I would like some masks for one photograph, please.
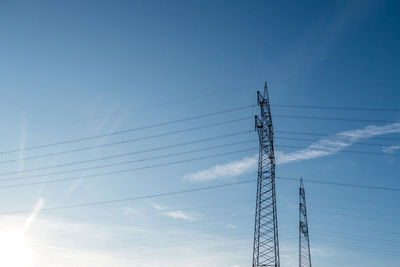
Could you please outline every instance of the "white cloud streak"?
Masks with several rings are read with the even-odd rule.
[[[190,173],[184,176],[184,179],[195,182],[202,182],[215,179],[228,177],[237,176],[242,174],[250,170],[253,170],[257,165],[257,157],[245,157],[245,158],[225,164],[215,166],[209,169],[193,173]]]
[[[382,148],[382,151],[386,154],[394,154],[395,151],[400,149],[400,145],[393,145],[391,146],[386,146]]]
[[[284,153],[280,151],[276,151],[276,164],[283,164],[316,158],[333,154],[344,149],[361,140],[369,139],[381,135],[396,133],[400,133],[400,122],[397,122],[381,126],[371,125],[361,129],[345,131],[323,138],[313,143],[306,148],[290,153]],[[224,178],[237,176],[256,169],[257,165],[257,155],[250,157],[246,157],[240,160],[236,160],[225,164],[219,164],[208,169],[188,174],[184,176],[184,179],[194,182],[201,182]],[[383,151],[386,153],[393,153],[393,151],[400,148],[400,146],[392,146]]]
[[[166,208],[158,204],[154,204],[156,203],[152,204],[151,203],[152,207],[153,207],[157,210],[165,210]]]
[[[328,137],[320,139],[320,140],[312,144],[308,147],[291,153],[286,154],[281,152],[277,152],[277,164],[281,164],[298,161],[310,159],[333,154],[334,153],[340,151],[349,146],[361,140],[369,139],[381,135],[395,133],[400,133],[400,122],[396,122],[382,126],[376,126],[374,125],[368,126],[362,129],[358,129],[349,131],[344,131]]]
[[[190,221],[194,221],[195,219],[194,217],[187,214],[182,211],[178,211],[180,210],[176,211],[173,211],[165,213],[163,214],[165,215],[172,218],[176,219],[180,219]]]

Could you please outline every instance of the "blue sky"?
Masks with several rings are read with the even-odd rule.
[[[309,219],[313,266],[396,266],[400,265],[399,191],[370,189],[313,183],[306,180],[399,188],[400,98],[398,71],[400,38],[399,6],[396,1],[169,1],[0,1],[0,119],[0,185],[1,197],[0,208],[1,264],[11,266],[155,266],[192,267],[207,266],[250,267],[254,218],[257,141],[253,118],[257,114],[256,93],[268,81],[272,106],[279,177],[304,177]],[[278,215],[282,266],[297,266],[298,181],[277,179]],[[234,183],[225,187],[92,206],[46,210],[52,208],[187,190]],[[296,108],[283,105],[364,108],[369,110],[345,109]],[[167,124],[163,123],[220,111],[230,111]],[[99,135],[105,136],[60,144],[56,143]]]

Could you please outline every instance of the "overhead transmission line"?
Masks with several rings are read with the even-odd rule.
[[[186,206],[182,208],[177,207],[175,208],[163,208],[161,212],[165,212],[177,210],[182,211],[199,209],[219,207],[232,205],[236,207],[236,204],[241,204],[250,203],[255,200],[247,200],[245,201],[233,201],[226,203],[219,203],[211,205],[199,206],[192,206],[188,207]],[[352,210],[362,212],[366,212],[366,210],[362,210],[342,207],[341,206],[337,206],[321,205],[313,203],[311,206],[319,206],[327,208],[331,208],[347,210]],[[357,227],[357,229],[362,229],[367,231],[376,233],[377,232],[400,235],[400,232],[395,232],[379,231],[375,229]],[[324,224],[328,224],[335,225],[340,227],[351,228],[351,226],[347,225],[336,224],[325,222],[319,222],[313,221],[313,225]],[[125,220],[128,219],[126,215],[119,215],[112,214],[111,216],[113,220],[117,218]],[[110,217],[96,217],[96,219],[106,219]],[[379,212],[375,212],[373,213],[386,214],[392,215],[394,214]],[[283,209],[279,209],[280,213]],[[153,213],[157,214],[159,211]],[[290,194],[291,197],[294,194]],[[371,212],[371,210],[368,211]],[[134,221],[137,222],[137,220]]]
[[[24,157],[24,161],[67,154],[91,150],[101,148],[125,144],[159,137],[177,134],[196,130],[225,124],[225,122],[219,122],[221,123],[216,123],[204,125],[176,131],[167,132],[155,135],[148,136],[130,139],[98,145],[90,146],[68,150],[67,150],[39,155],[31,156]],[[253,132],[251,130],[207,138],[196,141],[190,142],[174,145],[164,147],[167,148],[184,145],[198,143],[205,141],[214,140]],[[308,141],[318,141],[319,139],[277,136],[277,140]],[[286,131],[277,131],[280,133],[285,134],[289,134],[312,135],[323,136],[324,134],[315,133],[311,133]],[[372,146],[390,146],[390,144],[367,143],[365,142],[357,142],[353,144],[359,145]],[[11,163],[20,161],[20,159],[16,158],[14,159],[4,160],[0,161],[0,165],[1,164]],[[400,138],[382,138],[385,140],[400,140]],[[236,118],[235,120],[227,121],[227,123],[237,122]],[[132,151],[132,155],[137,153]],[[143,152],[137,152],[138,154]],[[328,134],[325,135],[329,136]]]
[[[88,150],[101,148],[111,146],[144,140],[149,139],[160,137],[159,135],[153,135],[131,139],[127,139],[121,141],[86,147],[69,150],[67,150],[51,153],[33,156],[24,157],[23,161],[35,159],[55,156],[67,154],[76,152],[80,152]],[[148,149],[119,154],[114,156],[115,157],[126,155],[126,156],[136,154],[161,150],[194,144],[231,137],[236,136],[247,134],[254,131],[249,130],[247,131],[242,131],[229,134],[215,136],[196,140],[170,145]],[[212,124],[204,125],[192,128],[183,129],[178,132],[176,131],[162,133],[162,136],[172,135],[185,132],[217,126],[214,123]],[[0,165],[1,164],[17,162],[21,159],[17,159],[6,160],[0,161]],[[217,125],[221,125],[220,123]]]
[[[348,201],[356,201],[364,203],[369,203],[381,205],[387,205],[400,206],[400,202],[398,203],[389,202],[385,201],[378,201],[362,199],[351,198],[334,196],[331,195],[321,194],[308,193],[309,196],[323,198],[330,198]]]
[[[321,139],[309,138],[289,137],[284,137],[278,136],[274,138],[278,140],[300,141],[308,141],[315,142],[320,140]],[[349,144],[352,145],[357,145],[374,146],[382,147],[386,146],[390,146],[392,144],[382,144],[376,143],[360,142],[357,142]]]
[[[174,242],[169,241],[161,243],[157,242],[158,243],[151,243],[141,244],[140,242],[148,241],[148,239],[132,240],[137,242],[131,245],[128,244],[123,246],[107,246],[95,250],[113,249],[140,248],[150,247],[155,248],[162,248],[166,245],[173,244],[189,243],[195,241],[205,241],[222,239],[222,238],[226,239],[226,237],[217,236],[209,237],[193,238],[181,240],[182,239],[175,240],[178,236],[174,235]],[[372,241],[377,242],[383,245],[392,245],[398,243],[398,241],[395,241],[386,239],[367,237],[344,233],[328,231],[329,230],[316,230],[318,231],[312,230],[319,234],[325,234],[329,235],[338,236],[336,235],[350,237],[345,239],[361,241],[367,242]],[[227,232],[231,232],[235,238],[245,236],[249,236],[249,233],[242,233],[236,234],[231,231],[224,230],[224,231],[218,230],[220,231],[215,231],[207,232],[207,234],[212,233]],[[287,233],[295,234],[296,232],[289,231],[285,229],[280,231]],[[130,241],[130,239],[122,241]],[[178,235],[181,236],[187,236],[185,235]],[[363,239],[356,238],[358,237]]]
[[[275,114],[272,116],[280,118],[299,119],[315,120],[334,121],[338,121],[357,122],[361,122],[380,123],[394,123],[397,121],[383,120],[364,119],[352,118],[330,117],[313,116],[297,115],[287,115]]]
[[[360,241],[369,241],[382,242],[386,245],[390,245],[397,244],[398,247],[400,244],[400,240],[397,240],[382,238],[373,237],[369,235],[370,236],[362,235],[357,235],[353,233],[341,232],[334,231],[323,229],[324,228],[313,227],[313,231],[322,233],[326,234],[337,235],[347,237],[351,237],[363,239],[364,240],[357,240]]]
[[[368,210],[364,209],[351,208],[347,207],[333,206],[317,203],[313,203],[309,206],[316,207],[314,206],[326,208],[334,210],[345,210],[358,212],[367,213],[371,213],[371,209]],[[400,215],[400,213],[398,214],[392,212],[374,211],[375,214],[379,214],[388,216],[399,217]]]
[[[169,162],[151,165],[141,167],[125,169],[107,172],[92,174],[79,176],[68,178],[45,180],[35,182],[19,184],[14,184],[10,185],[0,186],[0,189],[11,188],[22,187],[36,185],[64,182],[83,179],[92,178],[97,178],[100,176],[105,176],[117,174],[126,173],[142,170],[174,165],[201,160],[229,155],[256,150],[257,149],[245,149],[228,152],[199,157]]]
[[[342,136],[339,134],[341,133],[337,134],[328,133],[310,132],[294,131],[278,130],[274,132],[276,133],[283,134],[293,134],[298,135],[317,136],[324,136],[328,137],[334,135]],[[375,136],[374,139],[384,140],[393,141],[399,141],[400,139],[400,138],[390,137],[385,137]]]
[[[95,135],[79,138],[72,139],[51,143],[40,145],[35,146],[27,147],[20,149],[9,150],[0,152],[0,156],[1,155],[20,152],[24,151],[40,149],[50,147],[68,144],[86,141],[100,138],[119,135],[152,128],[174,124],[182,122],[204,118],[241,110],[248,109],[257,105],[246,105],[248,106],[243,106],[220,111],[203,114],[184,118],[180,119],[163,122],[144,126],[138,127],[117,131],[110,132],[108,133]],[[223,121],[225,122],[220,122],[215,125],[227,123],[227,121]],[[237,120],[244,120],[242,118]]]
[[[306,105],[286,104],[271,104],[272,107],[285,108],[309,109],[315,109],[336,110],[341,110],[360,111],[364,111],[385,112],[400,112],[400,109],[394,108],[380,108],[360,107],[351,107],[347,106],[347,107],[336,106],[332,106],[312,105]]]
[[[220,204],[214,205],[199,206],[194,206],[182,208],[177,208],[171,209],[173,208],[158,210],[149,214],[156,215],[161,215],[164,213],[171,211],[184,211],[197,209],[212,208],[220,206],[231,206],[235,204],[241,204],[253,202],[253,200],[249,201],[233,201],[229,203]],[[187,224],[189,222],[191,225],[199,223],[207,223],[212,220],[202,220],[200,221],[196,220],[195,222],[191,221],[170,224],[166,225],[164,221],[155,223],[156,224],[150,223],[144,220],[140,221],[134,218],[135,226],[147,226],[156,227],[160,226],[165,225],[169,227],[174,226],[178,226]],[[205,215],[207,218],[212,217],[216,217],[216,215],[227,215],[225,214],[233,215],[227,217],[223,216],[219,216],[216,220],[211,221],[224,222],[226,218],[230,220],[235,219],[251,218],[249,217],[252,214],[241,215],[237,215],[243,213],[235,209],[235,211],[223,213],[219,212],[217,214]],[[107,217],[105,216],[96,216],[94,220],[99,220],[103,221],[107,219],[112,219],[114,222],[116,218],[117,220],[126,223],[131,221],[129,215],[118,215],[112,214]],[[128,241],[132,239],[125,239],[122,241]],[[248,211],[247,207],[245,211]],[[201,217],[203,218],[203,214]],[[101,232],[102,230],[98,231]],[[209,231],[206,232],[209,233]]]
[[[44,174],[47,175],[55,175],[68,173],[80,171],[84,171],[97,169],[101,168],[118,166],[123,165],[140,162],[145,162],[147,161],[184,155],[205,151],[223,148],[238,145],[252,143],[256,142],[253,140],[247,140],[231,143],[208,147],[191,150],[172,153],[162,155],[139,159],[135,159],[126,161],[113,163],[82,168]],[[133,154],[138,154],[133,152],[134,153],[129,153],[107,156],[85,160],[77,161],[66,163],[42,167],[23,170],[18,172],[19,171],[4,173],[0,173],[0,177],[15,174],[30,172],[34,171],[51,169],[71,166],[94,162],[102,161],[121,157]],[[40,177],[44,175],[38,174],[33,175],[20,177],[0,179],[0,182],[4,181],[21,180]],[[256,147],[253,149],[247,149],[244,151],[252,150],[256,151]]]
[[[227,215],[232,214],[232,212],[222,213],[208,214],[206,215],[207,219],[193,221],[168,224],[162,223],[150,224],[142,220],[138,225],[137,220],[135,220],[135,226],[149,226],[153,228],[158,228],[162,226],[175,227],[179,226],[188,225],[193,226],[194,224],[198,224],[214,222],[223,222],[231,220],[250,218],[252,218],[248,216],[251,214],[238,215],[236,210],[234,216],[223,217],[219,216],[216,218],[212,218],[218,215]],[[187,210],[191,210],[199,208],[197,207],[187,207],[183,209],[179,208],[162,210],[162,212],[167,212],[170,210],[180,210],[178,211]],[[379,233],[400,234],[400,233],[387,232],[383,232],[378,230],[368,228],[367,231],[374,233]],[[139,240],[135,237],[134,239],[128,238],[119,241],[129,242],[127,241],[134,241],[139,242],[149,240],[147,239]],[[363,236],[342,232],[335,232],[338,234],[342,234],[348,236],[361,237]],[[339,225],[325,222],[314,222],[314,225],[324,225],[328,224],[331,225]],[[380,241],[389,242],[399,242],[392,239],[387,239],[379,238]],[[214,233],[218,233],[228,231],[226,230],[218,230],[216,231],[207,231],[207,234]],[[247,203],[252,201],[237,201],[229,204],[230,205],[237,203]],[[174,235],[174,239],[178,236],[187,236],[185,235]],[[214,207],[211,205],[201,207],[203,208],[210,207]],[[123,216],[125,223],[128,217]],[[217,206],[226,206],[226,203]],[[288,213],[289,209],[288,209],[283,210]],[[359,229],[366,229],[357,227],[357,231]],[[347,225],[344,227],[349,228],[350,226]],[[114,214],[111,218],[115,219]],[[283,233],[287,233],[286,229]],[[344,226],[343,224],[338,226]],[[371,240],[375,240],[373,237]],[[279,210],[282,212],[282,209]]]
[[[175,195],[193,192],[202,191],[213,189],[226,187],[250,183],[257,181],[254,179],[232,183],[222,184],[214,186],[203,187],[185,190],[179,191],[175,191],[157,194],[151,194],[142,196],[104,201],[92,202],[70,205],[42,209],[43,211],[48,210],[52,210],[74,208],[107,204],[109,204],[134,200],[153,198],[171,195]],[[368,189],[400,192],[400,188],[385,187],[379,186],[356,184],[351,184],[334,182],[318,181],[310,179],[304,179],[303,177],[303,181],[310,183],[314,183],[333,186],[339,186],[359,188]],[[298,182],[299,178],[285,177],[277,176],[276,178],[285,180]],[[0,213],[0,215],[16,213],[23,213],[31,211],[29,210],[24,210],[22,211],[16,211],[12,212]],[[42,181],[34,184],[42,184],[57,180],[51,180],[49,181]],[[68,180],[83,179],[82,178],[63,179],[64,181]],[[152,168],[152,166],[148,166],[147,168]],[[19,186],[24,186],[24,184],[20,184]],[[125,172],[128,170],[122,170]]]
[[[227,92],[231,93],[245,89],[247,90],[249,86],[257,85],[259,83],[249,83],[248,85],[242,86],[237,87],[228,89],[216,90],[202,94],[180,98],[159,103],[152,105],[147,105],[127,110],[126,111],[114,112],[110,114],[105,114],[94,117],[63,122],[61,123],[56,123],[45,126],[34,127],[21,131],[15,131],[19,133],[22,132],[52,128],[80,123],[94,120],[98,119],[102,119],[106,117],[124,115],[132,112],[149,108],[157,108],[166,106],[174,104],[207,97],[216,95]],[[272,104],[273,107],[297,108],[310,109],[319,109],[342,110],[349,110],[372,111],[378,111],[396,112],[400,111],[400,109],[392,108],[358,107],[348,107],[315,105],[305,105],[283,104]],[[306,82],[284,82],[280,81],[271,83],[279,83],[302,84],[318,84],[341,85],[356,85],[361,83],[336,83],[324,82],[320,83]],[[382,85],[382,83],[374,84],[375,85]]]
[[[114,136],[128,133],[152,128],[183,122],[222,114],[246,109],[251,108],[257,105],[248,105],[241,107],[215,112],[194,116],[155,124],[134,128],[102,134],[72,139],[51,143],[34,146],[18,149],[8,150],[0,152],[0,155],[15,153],[20,152],[40,149],[74,143],[86,141],[110,136]],[[348,118],[326,117],[307,116],[287,115],[274,114],[274,117],[297,119],[325,120],[339,121],[360,122],[388,123],[396,123],[396,121],[380,120],[361,119],[355,118]],[[74,151],[80,151],[79,149]],[[124,143],[122,142],[117,144]]]
[[[276,80],[268,81],[268,83],[292,84],[296,84],[298,85],[302,84],[307,85],[343,85],[347,86],[360,85],[374,86],[379,85],[379,86],[388,85],[392,86],[395,85],[400,85],[400,82],[382,82],[384,81],[376,82],[368,82],[362,81],[364,82],[356,81],[352,82],[334,81],[300,81]]]
[[[189,207],[179,208],[172,208],[164,209],[160,212],[166,212],[176,210],[182,211],[185,210],[190,210],[208,208],[212,207],[225,206],[235,204],[243,204],[253,202],[249,200],[244,201],[235,201],[227,203],[222,203],[214,205],[193,206]],[[193,222],[190,222],[190,225],[201,223],[207,223],[213,221],[221,221],[221,220],[225,221],[225,217],[220,218],[220,216],[215,220],[210,220],[210,219]],[[334,224],[326,222],[314,222],[313,225],[324,224],[337,225],[341,227],[343,226],[347,228],[351,227],[347,225],[342,225]],[[393,234],[400,234],[400,233],[388,232],[384,232],[373,229],[366,229],[367,231],[376,233],[379,232]],[[173,224],[168,224],[168,228],[169,227],[185,225],[188,223],[175,223]],[[227,219],[245,218],[249,215],[239,216],[235,215],[234,217],[226,217]],[[213,217],[216,215],[225,215],[219,212],[214,214],[206,214],[207,218]],[[143,222],[138,224],[136,219],[134,224],[137,226],[144,225],[149,226],[149,224],[143,221]],[[112,215],[112,219],[118,218],[124,218],[125,222],[127,220],[127,216],[121,216],[115,217],[115,215]],[[161,224],[151,224],[150,227],[156,227],[161,226]],[[231,214],[231,212],[228,212],[224,214]],[[357,229],[364,229],[366,228],[361,228],[357,227]],[[132,239],[127,239],[123,241],[128,241]],[[284,211],[289,211],[288,209],[284,209]],[[153,213],[156,214],[161,211],[159,211]],[[102,218],[106,220],[106,217]],[[392,241],[389,238],[388,241]],[[98,216],[96,219],[99,220]],[[282,212],[282,209],[279,210]],[[206,233],[210,233],[209,231]],[[234,212],[237,213],[237,211]]]
[[[339,248],[352,249],[363,251],[367,251],[367,252],[380,255],[393,256],[398,256],[398,251],[393,251],[385,249],[380,249],[375,247],[361,246],[348,245],[347,243],[339,242],[318,238],[313,237],[313,240],[317,240],[320,243],[326,244],[336,248],[339,247]]]
[[[228,92],[232,93],[233,92],[245,89],[248,90],[248,86],[256,85],[259,83],[250,83],[247,85],[228,89],[216,90],[203,94],[192,96],[185,97],[177,99],[159,103],[151,105],[147,105],[140,107],[130,109],[125,111],[115,112],[109,114],[105,114],[99,115],[95,117],[80,119],[58,123],[51,124],[46,126],[42,126],[30,128],[21,131],[9,132],[6,133],[21,133],[34,130],[38,130],[58,127],[66,125],[70,125],[84,122],[91,121],[98,119],[103,119],[107,117],[114,116],[124,115],[130,113],[140,110],[151,108],[153,109],[170,105],[182,102],[186,102],[192,100],[198,99],[223,93]],[[0,134],[5,132],[1,131],[0,130]]]
[[[4,176],[29,172],[63,167],[76,165],[112,159],[122,157],[143,153],[153,151],[161,150],[169,148],[175,147],[217,139],[227,136],[231,136],[243,134],[250,131],[242,131],[244,132],[233,133],[233,134],[214,137],[208,138],[192,141],[182,143],[159,147],[143,150],[135,151],[119,154],[94,158],[90,159],[71,162],[41,167],[10,172],[0,173],[0,176]],[[49,173],[51,175],[74,172],[78,171],[95,169],[114,166],[122,165],[130,163],[146,161],[153,159],[161,158],[169,156],[175,156],[190,153],[198,152],[211,149],[220,148],[227,146],[239,144],[242,142],[237,143],[232,143],[219,146],[212,147],[190,151],[183,152],[165,155],[165,156],[152,157],[145,159],[133,160],[92,167],[84,168],[82,169],[70,170],[54,173]],[[341,150],[336,151],[337,152],[357,153],[377,155],[388,155],[384,153],[371,152],[367,151]],[[21,178],[16,178],[0,179],[0,181],[17,180],[23,179],[34,178],[41,176],[42,175],[35,175]],[[278,145],[278,147],[296,148],[301,149],[305,149],[306,147],[293,146],[287,145]],[[242,141],[249,144],[252,140]],[[398,156],[395,154],[389,154],[389,156]],[[327,153],[332,150],[326,149]]]
[[[314,208],[313,213],[317,213],[330,214],[335,216],[335,217],[339,215],[339,216],[356,218],[358,219],[365,220],[381,222],[386,222],[398,224],[400,223],[400,220],[388,219],[382,219],[381,217],[377,218],[375,218],[364,216],[357,215],[344,213],[340,212],[332,212],[324,210],[315,210]]]
[[[376,155],[381,156],[383,155],[392,157],[396,157],[400,156],[400,155],[396,154],[390,154],[381,152],[363,151],[354,150],[340,149],[337,150],[333,149],[325,148],[327,149],[321,148],[320,147],[319,151],[329,152],[336,153],[341,153],[339,152],[348,153],[362,154],[371,155]],[[284,145],[280,144],[282,145],[277,145],[277,147],[288,148],[292,148],[299,149],[304,150],[302,149],[306,149],[309,147],[300,146],[288,145]]]
[[[334,232],[337,234],[345,235],[347,236],[362,237],[362,236],[351,234],[344,233],[340,232]],[[399,242],[388,239],[384,239],[380,238],[379,241],[388,242]],[[248,215],[244,215],[246,216],[237,216],[230,218],[229,216],[229,219],[232,219],[248,217]],[[211,221],[211,220],[204,220],[200,221],[196,221],[195,223],[207,223]],[[182,223],[178,223],[180,224],[175,224],[169,225],[167,226],[172,226],[183,225]],[[217,231],[212,231],[211,233],[220,232],[222,232],[219,230]],[[215,221],[220,221],[221,219],[222,218],[217,218]],[[379,239],[372,238],[368,238],[371,240],[377,240]],[[129,241],[132,239],[126,239],[122,241]],[[220,213],[218,213],[214,215],[220,215]],[[208,235],[210,232],[207,232]],[[135,241],[138,241],[136,238]],[[178,209],[181,210],[183,209]],[[330,231],[325,231],[328,232]],[[375,232],[377,231],[372,231]],[[133,246],[128,246],[131,247]],[[287,232],[286,230],[285,232]],[[364,238],[366,238],[365,236]],[[212,220],[213,221],[215,220]],[[192,226],[192,223],[191,224]]]
[[[101,168],[117,166],[137,162],[142,162],[162,158],[181,155],[203,151],[235,145],[252,142],[252,140],[248,140],[235,143],[225,144],[217,146],[188,151],[186,151],[153,157],[146,158],[114,163],[82,168],[50,173],[42,174],[38,174],[30,176],[16,177],[12,178],[0,179],[0,181],[25,180],[25,179],[36,178],[40,177],[44,175],[56,175],[70,173],[80,171],[97,169]],[[93,162],[100,161],[126,156],[155,150],[164,149],[166,147],[159,147],[157,148],[153,148],[148,150],[136,151],[126,153],[100,157],[91,159],[72,162],[54,165],[35,168],[17,172],[11,172],[1,173],[0,176],[2,176],[34,171],[50,169],[75,165]],[[386,155],[383,153],[377,153],[364,151],[342,150],[339,152],[361,153],[365,154],[382,155]],[[284,145],[279,146],[282,147],[286,147],[304,149],[305,147],[290,146]],[[175,144],[167,147],[178,146],[183,144]],[[196,140],[195,142],[204,140],[206,139]],[[192,142],[182,143],[185,144]]]
[[[308,183],[313,183],[317,184],[328,185],[344,187],[358,188],[375,190],[388,191],[400,192],[400,188],[393,187],[389,187],[373,185],[368,185],[349,183],[333,182],[316,180],[314,179],[308,179],[303,177],[303,181],[307,182]],[[299,178],[291,177],[279,176],[275,177],[282,180],[293,181],[299,182]]]
[[[250,149],[246,149],[228,152],[193,158],[157,164],[134,168],[131,168],[107,172],[104,172],[73,177],[65,178],[44,180],[40,181],[27,183],[6,185],[4,186],[0,186],[0,189],[22,187],[36,185],[56,183],[91,178],[96,178],[100,176],[106,176],[115,174],[126,173],[147,169],[167,166],[185,163],[195,161],[228,155],[250,151],[256,150],[252,148]],[[304,180],[311,183],[327,184],[339,186],[356,187],[361,188],[378,190],[395,191],[395,192],[400,191],[400,188],[385,187],[377,186],[373,186],[353,184],[339,183],[319,181],[315,180]],[[82,170],[87,170],[99,168],[99,166],[95,166],[82,169],[74,170],[69,170],[63,171],[56,173],[44,174],[45,176],[50,175],[57,175]],[[40,177],[40,174],[35,176],[31,176],[11,178],[4,179],[1,181],[23,180]],[[291,177],[287,177],[279,176],[278,179],[297,181],[299,178]],[[114,162],[115,166],[122,164],[123,163],[115,163]],[[172,155],[165,155],[161,157],[168,157]],[[113,164],[109,164],[107,167],[113,166]],[[137,160],[142,162],[143,160]]]
[[[391,235],[400,235],[400,232],[385,231],[369,228],[365,228],[361,226],[358,225],[354,226],[355,225],[341,224],[333,223],[330,221],[319,221],[311,220],[312,223],[313,221],[313,225],[319,225],[317,224],[336,226],[340,228],[340,229],[344,229],[344,228],[348,229],[355,228],[356,230],[360,230],[371,233],[379,233]]]
[[[362,242],[363,241],[374,241],[381,242],[385,245],[392,244],[396,244],[400,242],[396,240],[385,239],[381,238],[376,238],[369,236],[356,235],[349,233],[331,231],[317,228],[316,233],[319,233],[335,235],[339,235],[357,238],[363,238]],[[205,240],[212,240],[216,239],[221,238],[220,236],[216,237],[207,237],[186,239],[182,240],[180,239],[176,240],[177,237],[185,237],[188,235],[186,234],[173,235],[174,242],[169,241],[163,242],[165,246],[166,245],[171,243],[178,244],[183,242]],[[127,242],[132,241],[136,241],[136,244],[132,245],[120,246],[117,247],[113,246],[107,246],[101,249],[125,248],[129,247],[130,248],[135,248],[142,247],[141,242],[145,242],[149,239],[139,239],[135,238],[135,239],[130,238],[130,239],[119,240]],[[224,229],[224,230],[211,231],[207,231],[207,234],[224,233],[229,233],[235,237],[246,235],[250,237],[251,233],[235,233],[231,231],[233,230],[228,230]],[[282,232],[286,234],[289,233],[293,233],[293,234],[297,233],[296,231],[292,232],[291,229],[281,229]],[[147,243],[143,246],[152,246],[159,245],[159,243]],[[315,230],[313,228],[313,233]],[[158,228],[160,227],[155,227]]]
[[[179,247],[184,244],[196,243],[198,249],[198,241],[212,241],[213,244],[217,242],[229,240],[230,241],[249,241],[243,238],[250,235],[247,233],[239,233],[241,234],[236,234],[232,237],[223,236],[203,237],[176,240],[176,239],[172,240],[168,240],[163,242],[153,243],[146,242],[147,240],[143,240],[144,242],[140,243],[120,245],[115,246],[111,245],[101,247],[94,250],[101,251],[113,249],[113,250],[118,249],[144,249],[150,247],[154,250],[155,249],[161,249],[166,247],[173,248]],[[212,248],[213,246],[210,247],[210,243],[206,243],[206,248]],[[176,238],[175,234],[173,237]],[[229,232],[225,230],[226,233]]]
[[[101,201],[89,202],[78,204],[67,205],[47,208],[42,208],[41,211],[49,211],[65,209],[95,206],[102,205],[112,204],[124,202],[140,200],[147,199],[162,197],[174,195],[178,195],[204,191],[229,187],[241,185],[255,182],[255,179],[246,180],[237,182],[220,184],[211,186],[200,187],[189,189],[173,191],[160,193],[150,194],[125,198],[110,200]],[[1,212],[0,215],[5,215],[23,213],[28,213],[32,211],[29,209],[27,210],[12,211],[6,212]]]

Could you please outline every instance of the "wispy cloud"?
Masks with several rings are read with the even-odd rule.
[[[152,203],[151,206],[158,211],[160,211],[160,214],[166,216],[170,217],[170,218],[183,220],[192,221],[196,220],[196,216],[199,216],[199,214],[193,213],[187,213],[180,210],[174,210],[158,204],[154,203]]]
[[[283,164],[316,158],[333,154],[344,149],[361,140],[369,139],[377,136],[394,133],[400,133],[400,122],[397,122],[381,126],[371,125],[361,129],[345,131],[323,138],[313,143],[306,148],[289,153],[285,153],[280,151],[276,151],[276,160],[277,164]],[[240,160],[236,160],[225,164],[219,164],[208,169],[188,174],[184,176],[184,179],[196,182],[201,182],[218,179],[237,176],[256,169],[257,163],[257,155],[250,157],[246,157]],[[400,148],[400,146],[387,147],[385,153],[393,153],[393,151]]]
[[[400,149],[400,145],[393,145],[391,146],[386,146],[382,148],[382,151],[387,154],[394,154],[395,151]]]
[[[191,181],[197,182],[201,182],[215,179],[228,177],[237,176],[242,174],[250,170],[253,170],[257,165],[257,157],[245,157],[245,158],[231,162],[227,163],[228,164],[217,165],[209,169],[204,170],[198,172],[190,173],[184,176],[184,179]]]
[[[368,126],[362,129],[358,129],[349,131],[344,131],[328,137],[320,139],[320,140],[310,145],[309,147],[290,153],[277,152],[277,164],[280,164],[298,161],[310,159],[333,154],[334,153],[340,151],[349,146],[361,140],[368,139],[381,135],[395,133],[400,133],[400,122],[396,122],[382,126],[376,126],[374,125]]]
[[[232,224],[228,224],[227,223],[226,228],[230,230],[237,229],[238,227],[236,225]]]
[[[165,215],[172,218],[176,219],[180,219],[190,221],[194,221],[195,219],[194,217],[190,215],[178,210],[179,211],[172,211],[164,213],[164,215]]]
[[[165,210],[166,208],[158,204],[153,203],[153,204],[150,205],[155,208],[157,210]]]

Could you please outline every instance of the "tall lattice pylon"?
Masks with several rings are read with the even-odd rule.
[[[302,179],[300,180],[299,195],[299,267],[311,267],[311,257],[309,240],[309,236],[307,216],[306,204],[304,184]]]
[[[265,83],[263,96],[258,90],[257,95],[257,101],[261,111],[261,117],[255,116],[255,127],[259,137],[259,149],[258,172],[255,223],[253,251],[253,258],[252,267],[280,267],[278,234],[277,215],[276,201],[275,184],[275,161],[273,139],[273,129],[267,84]]]

